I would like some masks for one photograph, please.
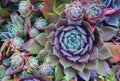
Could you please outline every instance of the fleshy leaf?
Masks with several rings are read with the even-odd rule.
[[[29,52],[33,54],[38,54],[40,50],[41,50],[44,48],[40,45],[38,45],[40,44],[36,42],[35,39],[31,39],[27,41],[22,47],[24,49]]]
[[[57,65],[55,68],[55,81],[61,81],[63,79],[64,75],[63,69],[61,65]]]
[[[76,76],[76,71],[72,68],[66,68],[64,71],[64,73],[69,80]]]
[[[113,37],[114,36],[115,36],[117,30],[111,27],[105,27],[101,29],[103,30],[102,31],[101,36],[103,40],[104,41],[108,41],[112,39]]]
[[[72,67],[77,70],[82,72],[86,66],[86,64],[84,63],[75,63]]]
[[[73,62],[70,61],[65,59],[60,59],[60,62],[64,68],[64,69],[69,67],[73,65]]]
[[[41,46],[45,46],[46,41],[47,41],[46,37],[46,33],[40,33],[35,39]]]
[[[5,9],[0,9],[0,16],[3,17],[9,17],[9,12]]]
[[[5,67],[2,65],[0,65],[0,77],[1,79],[4,75],[5,71]]]
[[[47,54],[53,54],[53,46],[48,42],[46,42],[45,46],[45,50],[49,53]]]
[[[115,45],[111,43],[106,43],[106,44],[109,48],[112,54],[112,57],[108,60],[113,63],[115,62],[119,62],[120,60],[120,46]]]
[[[108,47],[104,45],[103,46],[101,49],[100,48],[98,52],[99,58],[100,59],[102,59],[103,60],[108,58],[112,56],[112,55]]]
[[[56,23],[58,19],[58,16],[54,13],[46,13],[45,15],[44,13],[45,19],[46,19],[48,23]]]
[[[89,60],[87,64],[86,68],[93,70],[96,70],[98,67],[98,60],[96,59],[94,60]]]
[[[109,76],[107,75],[112,74],[112,71],[109,66],[107,62],[103,61],[100,61],[99,59],[99,66],[96,71],[97,71],[97,73],[103,76]]]
[[[53,12],[53,0],[44,0],[44,6],[43,11],[44,15],[45,13],[49,13]]]
[[[59,61],[59,60],[56,56],[52,55],[51,55],[46,58],[46,62],[50,62],[51,65],[56,66],[58,65]]]
[[[89,81],[90,77],[90,71],[86,69],[85,68],[83,72],[79,71],[78,73],[80,77],[82,77],[85,81]]]
[[[61,5],[57,7],[54,11],[56,14],[61,15],[62,14],[64,10],[65,4],[61,4]]]

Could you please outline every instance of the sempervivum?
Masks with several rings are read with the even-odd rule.
[[[14,53],[10,58],[10,62],[12,70],[13,68],[13,73],[19,72],[19,71],[23,69],[24,61],[23,56],[22,58],[21,53]]]
[[[19,5],[18,10],[22,16],[26,16],[29,12],[32,5],[30,1],[28,0],[24,1],[20,1]]]
[[[88,21],[92,23],[100,22],[105,19],[104,11],[102,5],[102,4],[93,3],[89,3],[85,8],[85,16]]]
[[[43,30],[45,27],[46,25],[47,27],[47,23],[46,19],[45,19],[41,17],[37,19],[35,23],[35,27],[39,30]]]
[[[39,66],[38,61],[36,58],[31,56],[31,57],[28,58],[28,64],[31,69],[38,69]]]
[[[66,16],[69,18],[67,19],[75,20],[73,21],[79,20],[83,18],[83,9],[80,4],[79,2],[74,2],[70,4],[66,4],[65,6],[65,10]]]
[[[60,64],[64,67],[64,74],[70,79],[76,76],[76,71],[84,80],[89,81],[91,74],[90,70],[95,70],[97,73],[105,76],[110,70],[108,64],[104,60],[110,57],[111,55],[111,54],[108,48],[104,45],[97,29],[96,28],[94,32],[92,32],[90,28],[90,24],[87,22],[83,21],[80,23],[69,22],[67,19],[61,19],[55,24],[51,24],[46,28],[46,32],[48,36],[48,41],[46,44],[45,48],[50,55],[51,61],[55,59],[57,60],[53,62],[58,62],[59,60]],[[99,68],[98,66],[99,63]],[[52,58],[53,56],[54,58]],[[104,72],[103,70],[104,68]]]
[[[46,62],[48,63],[43,63],[40,67],[41,74],[42,73],[44,73],[46,75],[51,75],[53,72],[53,67],[50,63]]]

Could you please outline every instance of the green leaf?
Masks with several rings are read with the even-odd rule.
[[[56,23],[58,19],[58,15],[54,13],[48,13],[44,14],[44,16],[48,23]]]
[[[64,75],[63,69],[61,65],[60,64],[56,66],[55,69],[55,81],[61,81],[63,79]]]
[[[85,81],[89,81],[91,74],[90,76],[90,71],[86,69],[83,69],[85,70],[81,72],[81,71],[78,72],[79,76],[85,80]]]
[[[34,39],[31,39],[29,40],[21,47],[32,54],[38,54],[40,50],[44,49],[43,48],[40,44],[39,46],[39,42],[38,44],[37,41]]]
[[[46,40],[47,42],[46,33],[40,33],[35,39],[41,46],[45,46]]]
[[[76,76],[76,71],[72,68],[66,68],[65,70],[64,68],[64,73],[65,75],[69,80]]]
[[[106,80],[111,81],[116,81],[115,76],[116,75],[112,75],[108,77],[105,77]]]
[[[96,59],[92,60],[89,60],[87,64],[86,68],[93,70],[95,70],[99,67],[98,64],[98,60]]]
[[[55,9],[54,8],[54,12],[60,16],[63,12],[64,10],[65,4],[62,4],[59,6]]]
[[[59,58],[57,58],[57,57],[53,55],[48,55],[50,56],[46,57],[46,62],[50,62],[52,64],[50,65],[57,66],[59,63]]]
[[[98,55],[99,57],[98,58],[102,60],[106,59],[111,57],[112,55],[109,49],[106,45],[102,45],[104,46],[98,50]]]
[[[48,42],[46,42],[45,46],[45,50],[49,53],[47,54],[53,54],[53,46]]]
[[[111,27],[107,27],[107,26],[103,28],[102,27],[102,31],[101,36],[103,40],[104,41],[108,41],[112,39],[113,37],[114,36],[115,36],[117,30]]]
[[[61,2],[63,1],[58,0],[54,0],[53,6],[53,10],[54,10],[63,3]]]
[[[3,17],[9,17],[10,16],[8,11],[5,9],[0,9],[0,16]]]
[[[73,64],[74,63],[70,61],[65,59],[60,59],[59,61],[62,65],[64,68],[65,69],[72,66]]]
[[[109,66],[107,62],[103,61],[100,61],[99,59],[99,67],[96,69],[97,73],[103,76],[107,76],[112,74],[112,71]]]
[[[84,63],[74,63],[74,65],[72,67],[77,70],[82,72],[85,68],[86,66],[86,64]]]
[[[5,71],[5,67],[2,65],[0,65],[0,78],[3,78]]]

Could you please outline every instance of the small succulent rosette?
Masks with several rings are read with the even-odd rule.
[[[80,2],[74,2],[70,4],[66,4],[65,6],[65,10],[64,10],[66,14],[66,17],[71,20],[76,21],[82,19],[84,15],[82,5],[81,6]]]
[[[113,72],[111,70],[109,67],[109,66],[105,60],[106,59],[110,57],[111,57],[111,53],[107,46],[105,45],[104,44],[100,36],[98,29],[95,29],[94,33],[90,28],[90,24],[88,22],[84,21],[83,20],[80,24],[79,22],[77,23],[69,22],[69,20],[67,19],[59,19],[57,23],[55,24],[51,24],[46,27],[45,32],[46,32],[48,36],[47,35],[48,40],[46,43],[45,48],[46,50],[50,56],[48,57],[52,58],[51,61],[56,63],[54,63],[55,66],[60,63],[64,68],[64,74],[70,79],[76,76],[76,74],[77,74],[84,79],[84,80],[89,81],[89,80],[91,76],[91,71],[89,70],[95,70],[96,73],[101,75],[106,76]]]
[[[34,38],[38,36],[40,33],[36,28],[30,28],[28,32],[30,38]]]
[[[30,0],[26,0],[24,1],[20,1],[18,9],[19,13],[20,11],[21,16],[25,17],[30,14],[30,12],[32,8],[32,4],[31,4]]]
[[[90,3],[86,5],[88,6],[85,7],[85,17],[90,23],[94,23],[101,22],[105,19],[105,15],[104,12],[105,14],[104,9],[102,5],[103,4],[91,3]]]
[[[35,26],[38,30],[42,30],[47,26],[47,22],[46,19],[45,19],[41,17],[39,18],[35,21]]]
[[[37,70],[39,68],[39,64],[37,59],[36,58],[36,57],[31,56],[29,57],[28,58],[26,64],[28,69],[32,71],[35,70]]]
[[[45,74],[46,75],[52,75],[53,71],[53,67],[54,68],[49,62],[45,62],[47,63],[43,63],[42,66],[41,64],[39,68],[41,73]]]
[[[10,58],[10,62],[13,74],[18,72],[22,70],[25,63],[24,60],[23,56],[21,54],[23,53],[14,53]]]

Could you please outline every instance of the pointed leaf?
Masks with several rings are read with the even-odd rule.
[[[45,19],[46,19],[48,23],[56,23],[58,19],[58,16],[54,13],[46,13],[45,15],[44,13]]]
[[[108,60],[113,63],[115,62],[119,62],[120,60],[120,46],[115,45],[111,43],[106,43],[106,44],[109,48],[112,54],[112,57]]]
[[[60,59],[60,61],[59,61],[62,65],[64,68],[64,69],[72,66],[73,64],[73,62],[65,59]]]
[[[46,42],[45,46],[45,50],[49,53],[47,54],[53,54],[53,46],[48,42]]]
[[[46,59],[46,62],[51,62],[49,63],[53,66],[57,66],[59,63],[59,58],[57,58],[57,57],[53,55],[49,55]]]
[[[72,67],[77,70],[82,72],[86,66],[86,64],[84,63],[74,63],[74,65]]]
[[[86,68],[93,70],[95,70],[99,67],[98,64],[98,60],[96,59],[92,60],[89,60],[87,64]]]
[[[35,39],[41,46],[45,46],[46,40],[47,42],[46,33],[40,33]]]
[[[36,42],[35,39],[31,39],[29,40],[21,47],[32,54],[38,54],[40,50],[41,50],[44,48],[40,45],[38,45],[40,44]]]
[[[84,79],[85,81],[89,81],[91,74],[90,76],[90,71],[86,69],[85,68],[83,72],[79,71],[78,73],[80,77]]]
[[[64,71],[64,73],[69,80],[76,76],[76,71],[74,69],[70,68],[66,68]]]
[[[112,39],[113,37],[114,36],[115,36],[117,30],[111,27],[107,27],[107,26],[103,28],[102,27],[102,31],[101,36],[103,40],[104,41],[108,41]]]
[[[100,59],[102,59],[103,60],[108,58],[112,56],[112,55],[108,47],[104,45],[103,46],[101,49],[100,48],[98,52],[99,58]]]
[[[57,7],[54,11],[56,14],[61,15],[62,14],[64,10],[65,4],[61,4],[61,5]]]
[[[97,73],[103,76],[109,76],[107,75],[112,74],[112,71],[109,66],[107,62],[103,61],[100,61],[99,59],[99,66],[96,71],[97,71]]]
[[[61,81],[63,79],[64,75],[63,69],[61,65],[57,65],[55,68],[55,81]]]

